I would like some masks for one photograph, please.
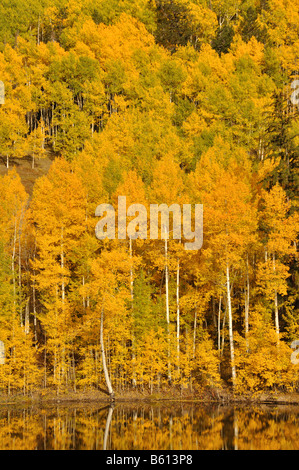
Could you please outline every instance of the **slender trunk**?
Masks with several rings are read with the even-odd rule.
[[[169,282],[168,263],[168,252],[167,239],[165,239],[165,280],[166,298],[166,320],[168,326],[169,324]]]
[[[226,306],[223,319],[222,326],[222,337],[221,352],[221,356],[223,353],[224,348],[225,334],[225,326],[227,311],[227,306]]]
[[[193,336],[193,360],[195,357],[196,343],[196,339],[197,321],[197,286],[196,289],[196,299],[194,315],[194,319]]]
[[[83,309],[85,310],[86,307],[85,298],[84,288],[85,284],[85,278],[83,274],[82,279],[83,292],[82,301]]]
[[[24,207],[23,205],[21,212],[19,224],[18,237],[18,286],[19,290],[18,294],[19,298],[20,318],[21,326],[23,321],[22,316],[22,276],[21,253],[22,249],[21,240],[22,230],[24,215]],[[28,320],[29,322],[29,318],[28,316]],[[29,309],[29,304],[28,307]]]
[[[178,369],[180,369],[180,310],[179,295],[180,269],[180,263],[178,258],[177,267],[177,280],[176,293],[177,313],[177,359]]]
[[[62,306],[64,309],[65,297],[65,289],[64,270],[64,230],[62,226],[61,231],[61,267],[62,273],[61,292],[62,290],[61,296],[62,302]]]
[[[274,296],[275,314],[275,326],[277,338],[277,343],[279,343],[280,330],[279,325],[279,321],[278,304],[278,299],[277,290],[275,290]]]
[[[221,353],[221,313],[222,299],[222,295],[220,294],[218,310],[217,328],[218,338],[218,353],[220,359]],[[219,360],[219,364],[218,368],[220,374],[221,371],[221,363]]]
[[[48,387],[47,386],[47,337],[45,334],[44,349],[44,388]]]
[[[171,377],[170,358],[170,328],[169,307],[169,282],[168,261],[168,249],[167,238],[165,238],[165,278],[166,298],[166,319],[167,325],[168,355],[168,380],[171,381]]]
[[[195,357],[196,341],[196,337],[197,321],[197,305],[195,306],[194,319],[193,336],[193,360]]]
[[[130,236],[129,243],[130,263],[130,285],[131,303],[133,309],[134,292],[133,271],[132,251],[132,240]]]
[[[37,350],[37,326],[36,307],[36,300],[35,275],[35,270],[33,270],[33,274],[32,291],[33,312],[34,322],[34,331],[35,347]],[[35,262],[36,250],[36,239],[35,241],[33,259]]]
[[[222,297],[220,293],[219,303],[218,314],[218,322],[217,326],[218,334],[218,351],[220,354],[221,344],[221,311]]]
[[[246,274],[246,279],[245,298],[245,331],[246,349],[247,353],[249,350],[249,307],[250,293],[249,274],[249,270],[248,253],[247,255]]]
[[[229,333],[230,349],[231,361],[232,377],[232,381],[233,387],[235,387],[236,375],[235,367],[234,348],[233,332],[232,317],[231,297],[230,286],[230,275],[228,261],[227,263],[226,269],[227,287],[227,302],[228,306],[229,328]]]
[[[12,272],[13,290],[13,297],[14,311],[16,311],[16,288],[15,269],[15,261],[16,249],[17,229],[17,218],[15,218],[15,225],[14,229],[13,246],[12,253],[11,268]],[[22,317],[21,319],[21,327],[22,325]]]
[[[56,384],[57,388],[56,392],[58,396],[59,394],[60,379],[59,366],[59,357],[60,359],[59,348],[56,341],[55,343],[54,348],[54,381]],[[57,328],[58,318],[57,306],[58,300],[58,287],[56,283],[55,289],[56,293],[55,306],[55,339],[57,339],[58,333],[58,326]]]
[[[74,345],[72,340],[72,370],[74,385],[74,392],[76,392],[76,365],[75,358]]]
[[[133,369],[133,373],[132,384],[135,388],[137,383],[136,380],[135,362],[136,358],[135,349],[135,342],[134,321],[134,288],[133,271],[133,267],[132,246],[132,240],[130,236],[129,243],[130,265],[130,285],[131,303],[131,307],[133,320],[132,341],[132,353]]]
[[[63,320],[65,323],[65,286],[64,269],[65,265],[64,246],[64,229],[62,226],[61,231],[61,269],[62,273],[61,288],[61,294],[62,308]],[[61,353],[59,355],[60,359],[59,376],[59,382],[65,378],[67,379],[66,368],[66,353],[65,344],[66,346],[65,334],[63,340],[62,350],[58,351]],[[64,334],[66,331],[66,326],[64,329]],[[61,354],[62,352],[62,356],[61,358]]]
[[[274,298],[275,316],[275,327],[277,339],[277,344],[279,347],[280,335],[279,319],[278,300],[278,296],[277,291],[275,288],[274,294]],[[273,254],[273,270],[274,274],[276,270],[275,259],[275,254]]]
[[[114,392],[111,383],[108,370],[106,361],[106,357],[104,345],[103,332],[104,311],[103,307],[101,312],[100,333],[100,341],[102,358],[102,362],[104,374],[108,390],[111,400],[114,400]]]
[[[25,334],[29,334],[29,298],[28,298],[26,303],[25,310]]]

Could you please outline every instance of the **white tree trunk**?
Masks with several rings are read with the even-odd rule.
[[[170,327],[169,306],[169,281],[168,260],[168,249],[167,238],[165,238],[165,278],[166,298],[166,315],[168,342],[168,380],[171,381],[171,376],[170,357]]]
[[[218,314],[218,322],[217,326],[218,334],[218,351],[220,354],[221,346],[221,309],[222,297],[220,293],[219,303]]]
[[[133,311],[134,303],[134,286],[133,269],[133,265],[132,244],[132,240],[130,236],[129,243],[130,265],[130,286],[131,302],[131,306],[133,321],[134,319],[134,309]],[[132,383],[134,387],[137,385],[136,377],[135,364],[136,355],[135,352],[135,336],[134,327],[133,325],[132,336],[132,348],[133,370],[133,374]],[[134,326],[134,321],[133,324]]]
[[[177,313],[177,357],[178,369],[180,369],[180,310],[179,295],[180,269],[180,263],[178,258],[177,269],[177,280],[176,293]]]
[[[279,319],[278,302],[278,296],[276,288],[274,294],[274,299],[275,317],[275,327],[277,339],[277,345],[279,345],[280,335]],[[276,270],[275,259],[275,254],[273,254],[273,270],[274,274]]]
[[[248,253],[247,255],[246,274],[246,279],[245,298],[245,333],[246,347],[247,353],[249,350],[249,309],[250,293],[249,274],[249,270]]]
[[[100,333],[100,341],[102,358],[102,362],[104,374],[109,394],[111,399],[114,400],[114,393],[110,379],[106,361],[106,357],[104,345],[103,332],[104,311],[103,307],[101,312]]]
[[[227,302],[228,308],[229,330],[229,337],[230,347],[231,363],[232,377],[232,381],[233,387],[235,387],[236,375],[235,365],[234,350],[233,332],[232,317],[231,297],[230,286],[230,275],[228,261],[227,263],[226,269],[227,287]]]
[[[62,275],[62,279],[61,288],[62,292],[61,296],[62,300],[62,305],[64,308],[65,296],[65,287],[64,272],[63,274],[64,268],[64,230],[62,226],[61,231],[61,263]]]
[[[165,280],[166,298],[166,320],[168,326],[169,324],[169,281],[168,262],[168,252],[167,239],[165,239]]]

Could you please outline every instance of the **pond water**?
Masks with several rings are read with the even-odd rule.
[[[99,403],[63,404],[42,406],[18,407],[10,405],[0,406],[0,450],[154,450],[299,450],[299,406],[278,405],[238,406],[231,407],[214,405],[208,406],[186,403],[175,404],[166,402],[162,404],[142,404],[138,403],[128,404],[120,403],[111,408]]]

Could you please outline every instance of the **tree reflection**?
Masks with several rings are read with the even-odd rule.
[[[107,442],[109,434],[110,427],[113,413],[114,406],[112,404],[109,408],[107,418],[105,430],[103,446],[103,450],[107,450]]]
[[[139,404],[135,405],[117,404],[110,406],[101,406],[85,403],[80,405],[33,407],[22,409],[8,406],[0,408],[0,450],[66,450],[70,449],[95,450],[214,450],[299,450],[299,407],[276,406],[236,407],[225,407],[221,406],[205,407],[192,404],[178,404],[149,405]]]

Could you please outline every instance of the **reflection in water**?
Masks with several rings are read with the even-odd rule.
[[[106,422],[104,438],[103,446],[103,450],[108,450],[107,447],[107,440],[109,435],[110,425],[111,423],[114,406],[110,406],[108,412],[108,414]]]
[[[15,450],[27,449],[52,450],[68,449],[105,450],[227,450],[259,449],[264,450],[276,449],[299,450],[299,407],[283,406],[228,407],[218,406],[210,407],[187,403],[176,405],[172,403],[163,403],[163,405],[127,404],[116,404],[112,407],[95,404],[77,404],[21,408],[10,406],[0,406],[0,449]]]

